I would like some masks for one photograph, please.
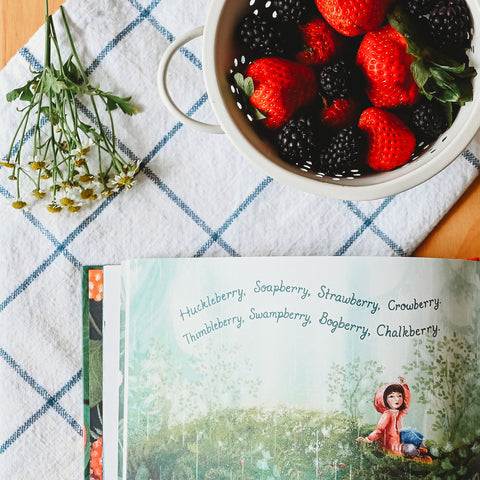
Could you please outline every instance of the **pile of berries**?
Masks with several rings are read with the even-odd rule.
[[[397,168],[414,158],[450,126],[461,105],[471,100],[473,95],[471,79],[477,72],[469,65],[467,53],[472,38],[472,21],[465,0],[276,0],[268,1],[250,0],[251,8],[239,23],[235,33],[240,57],[245,58],[243,71],[232,71],[232,82],[249,119],[257,131],[276,146],[279,156],[286,162],[318,176],[349,177]]]

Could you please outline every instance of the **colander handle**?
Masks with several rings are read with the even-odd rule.
[[[159,66],[157,76],[157,83],[161,99],[168,110],[179,120],[184,124],[204,132],[217,134],[224,133],[219,124],[211,124],[199,121],[187,116],[184,112],[182,112],[172,99],[167,86],[167,72],[171,60],[175,54],[182,46],[203,34],[204,27],[200,26],[178,37],[171,43],[162,56]]]

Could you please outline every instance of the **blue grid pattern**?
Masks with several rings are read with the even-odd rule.
[[[129,147],[129,138],[118,138],[118,146],[127,157],[141,163],[141,172],[150,183],[163,194],[163,202],[170,202],[199,229],[205,234],[197,245],[193,245],[191,255],[198,257],[208,255],[215,244],[227,255],[238,256],[242,253],[232,240],[227,241],[225,235],[250,207],[261,200],[275,183],[268,177],[259,177],[256,185],[245,191],[237,206],[220,221],[218,226],[213,226],[198,213],[197,205],[186,200],[163,178],[150,165],[174,138],[186,128],[180,123],[175,123],[157,142],[146,155],[137,155],[133,147]],[[0,314],[4,313],[13,302],[20,302],[34,282],[42,280],[42,276],[62,255],[75,270],[80,271],[83,263],[70,247],[95,222],[100,222],[107,211],[115,207],[120,195],[114,195],[105,199],[62,239],[46,223],[33,213],[28,211],[23,212],[23,220],[35,228],[41,236],[51,243],[51,252],[42,262],[31,266],[31,273],[17,280],[16,286],[10,291],[2,290],[0,296]],[[0,339],[0,356],[8,367],[18,375],[18,382],[24,382],[45,402],[37,409],[6,438],[0,438],[0,457],[20,441],[27,431],[49,411],[54,411],[69,427],[74,435],[81,436],[83,432],[79,421],[59,403],[66,393],[81,381],[82,375],[81,369],[73,372],[70,379],[53,394],[38,381],[9,352],[8,345],[3,345]],[[377,221],[398,199],[392,197],[373,203],[338,202],[352,219],[353,228],[341,246],[331,251],[318,250],[315,254],[348,255],[353,247],[368,231],[386,246],[385,255],[407,256],[410,252],[386,229],[380,227]],[[154,0],[145,7],[135,0],[125,0],[135,11],[135,18],[125,26],[119,28],[118,33],[101,49],[87,68],[88,75],[94,74],[102,65],[110,54],[147,21],[163,41],[170,42],[176,37],[159,20],[154,14],[163,1]],[[27,45],[18,53],[30,67],[38,70],[43,65]],[[189,48],[184,48],[181,53],[197,69],[201,70],[201,61]],[[464,163],[472,165],[476,171],[480,171],[480,162],[472,152],[466,151],[463,155]],[[207,96],[204,92],[191,106],[188,114],[193,116],[207,101]],[[12,199],[6,183],[0,186],[0,195],[6,199]],[[86,117],[92,120],[93,116],[86,108],[82,107]],[[303,194],[298,192],[298,201],[302,202]],[[180,9],[182,1],[177,3],[174,8]],[[30,138],[31,132],[25,138],[26,143]],[[177,33],[183,32],[181,24]],[[4,150],[2,157],[7,157]]]

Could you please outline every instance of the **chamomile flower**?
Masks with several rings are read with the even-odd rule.
[[[47,205],[47,210],[52,213],[58,213],[62,211],[62,206],[57,203],[54,201]]]
[[[47,193],[48,192],[41,190],[37,189],[32,191],[32,195],[37,198],[42,199],[40,198],[44,198]]]
[[[0,165],[6,168],[14,169],[13,168],[15,167],[15,163],[11,163],[10,161],[6,161],[2,160],[1,162],[0,160]]]
[[[43,158],[38,155],[33,156],[29,156],[28,159],[28,163],[31,169],[37,171],[35,170],[40,170],[44,168],[46,165],[46,163]]]
[[[114,183],[116,187],[129,189],[133,187],[136,181],[134,178],[138,170],[138,164],[131,164],[126,168],[124,170],[121,174],[116,175],[114,178]]]
[[[89,153],[91,149],[95,144],[91,138],[89,137],[86,143],[79,148],[75,148],[70,151],[71,154],[76,156],[77,157],[83,157]]]
[[[138,111],[130,102],[130,98],[118,96],[91,84],[88,79],[75,47],[63,6],[60,7],[60,14],[70,47],[67,64],[68,68],[59,68],[56,64],[58,57],[50,54],[59,48],[54,19],[48,12],[48,1],[45,5],[46,11],[44,65],[50,74],[45,76],[42,70],[34,72],[26,84],[9,92],[6,99],[11,102],[17,100],[28,102],[26,106],[17,108],[22,115],[19,125],[27,124],[33,118],[37,119],[29,133],[32,142],[25,142],[25,128],[18,128],[11,141],[8,154],[0,162],[0,172],[5,169],[10,180],[15,181],[18,198],[11,203],[14,208],[21,209],[26,208],[28,200],[22,198],[25,183],[34,184],[28,190],[38,202],[45,202],[50,212],[77,211],[85,204],[117,191],[120,187],[131,188],[134,183],[134,176],[138,171],[138,163],[130,164],[120,154],[116,147],[114,122],[115,110],[131,116]],[[82,97],[82,102],[91,102],[91,110],[95,112],[90,125],[79,120],[77,97]],[[44,128],[40,121],[42,110],[46,104],[50,104],[49,119],[56,124],[53,129],[47,124]],[[106,106],[107,114],[101,116],[95,106],[95,101]],[[65,86],[59,91],[53,91],[47,81]],[[34,84],[35,95],[30,94]],[[31,143],[31,152],[25,151]],[[112,172],[118,172],[117,177],[113,177]]]
[[[18,209],[22,209],[27,206],[27,203],[20,198],[19,198],[12,202],[12,204],[13,208]]]

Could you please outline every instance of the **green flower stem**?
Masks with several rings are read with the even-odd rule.
[[[45,25],[45,46],[44,67],[51,64],[50,63],[50,58],[51,50],[50,52],[51,44],[50,46],[51,30],[52,18],[48,11],[48,0],[45,0],[45,10],[46,14]]]
[[[101,96],[96,88],[90,96],[92,104],[102,138],[106,144],[111,146],[113,155],[116,151],[114,128],[114,124],[110,109],[106,108],[110,118],[112,141],[105,133],[95,100],[94,95],[99,95],[105,104],[107,104],[102,95]],[[89,82],[82,64],[78,55],[64,11],[63,6],[60,6],[60,10],[67,35],[72,52],[79,68],[80,73],[85,84],[88,84]],[[115,164],[115,168],[119,173],[121,170]],[[112,160],[116,160],[116,155],[112,156]]]
[[[35,178],[29,173],[28,169],[22,168],[22,173],[28,177],[32,182],[33,183],[35,184]]]
[[[7,158],[10,161],[17,138],[19,137],[18,143],[19,143],[18,149],[15,155],[15,159],[14,161],[16,165],[20,165],[20,154],[23,144],[22,140],[25,136],[29,118],[30,113],[33,107],[29,107],[27,111],[23,116],[22,119],[17,128],[10,146],[9,151]],[[20,138],[19,136],[20,130],[21,131]]]
[[[68,127],[64,106],[65,102],[69,109],[73,122],[73,130],[68,129],[71,136],[75,142],[77,148],[81,149],[82,147],[81,140],[78,134],[78,118],[75,99],[71,92],[67,91],[67,97],[63,103],[58,98],[58,105],[62,105],[62,117],[64,120],[63,124]],[[61,51],[58,42],[54,25],[51,23],[52,38],[59,61],[59,68],[62,78],[66,77]],[[69,40],[70,46],[73,51],[74,45],[69,34]],[[64,19],[64,23],[66,30],[68,27]],[[81,71],[83,71],[82,65],[79,65]]]
[[[67,116],[65,110],[65,103],[69,104],[71,110],[71,102],[69,98],[66,99],[69,101],[62,101],[61,97],[57,94],[55,94],[55,98],[57,107],[56,111],[59,119],[59,122],[62,126],[62,132],[66,134],[66,138],[74,143],[77,148],[81,148],[81,141],[78,132],[75,128],[72,130],[69,125],[67,120]],[[57,143],[59,145],[62,143],[58,140]]]
[[[43,69],[37,73],[24,85],[7,93],[7,100],[11,102],[17,100],[27,102],[27,106],[20,110],[22,116],[13,137],[5,166],[14,170],[9,178],[16,181],[17,200],[12,203],[14,208],[22,209],[27,204],[21,197],[21,178],[35,186],[33,195],[39,199],[48,194],[49,202],[47,209],[56,213],[64,208],[74,212],[79,210],[85,199],[94,200],[99,197],[96,188],[101,187],[101,196],[107,196],[125,187],[130,188],[134,182],[133,177],[138,170],[138,165],[123,158],[117,147],[115,128],[112,111],[118,108],[130,116],[138,111],[130,103],[130,97],[123,98],[95,87],[90,84],[75,47],[64,9],[60,7],[61,14],[70,49],[68,58],[64,64],[53,18],[48,12],[48,0],[45,0],[45,48]],[[33,156],[34,161],[30,164],[22,158],[29,128],[32,128]],[[93,122],[82,122],[80,96],[92,104],[88,106],[93,112]],[[92,154],[97,157],[97,168],[92,168],[88,162]],[[72,203],[62,201],[58,198],[66,193],[66,189],[71,189],[67,195]],[[103,105],[106,111],[104,125],[98,108]],[[49,121],[49,125],[41,126],[45,116]],[[56,67],[57,59],[60,65]]]
[[[77,148],[81,148],[81,142],[78,134],[79,122],[78,111],[75,97],[74,96],[71,92],[68,92],[67,99],[68,97],[68,102],[66,102],[68,105],[71,117],[72,117],[73,125],[73,131],[76,132],[76,136],[78,140],[79,147]]]
[[[53,203],[57,202],[56,201],[56,195],[58,187],[57,182],[58,171],[57,164],[57,152],[55,146],[55,142],[52,142],[52,151],[53,155],[52,164],[52,181],[53,179],[52,195]],[[52,123],[50,121],[50,129],[52,138],[54,138],[55,133],[54,132],[54,127]],[[51,100],[49,101],[50,105],[49,108],[51,112]]]
[[[65,29],[69,42],[70,48],[79,68],[80,73],[84,82],[88,84],[88,79],[86,75],[81,61],[76,50],[67,20],[65,14],[63,6],[60,6],[60,10],[62,17],[63,22]]]
[[[101,183],[105,189],[107,188],[106,177],[105,173],[103,170],[102,157],[102,153],[101,148],[97,145],[98,158],[98,162],[99,172],[98,176]]]
[[[110,142],[112,149],[112,154],[115,155],[116,153],[116,143],[115,139],[116,139],[114,123],[113,118],[111,112],[108,108],[107,103],[103,96],[104,95],[100,95],[100,98],[104,104],[109,117],[111,134],[111,142]]]
[[[96,103],[93,95],[90,95],[91,100],[100,133],[103,140],[107,146],[109,145],[114,151],[114,146],[110,140],[104,129],[103,124],[100,117]],[[115,163],[116,155],[111,154],[112,159],[112,163]],[[119,171],[116,165],[114,165],[116,170]]]
[[[111,111],[107,108],[107,102],[101,94],[100,97],[104,104],[106,108],[109,118],[110,122],[111,138],[110,144],[111,150],[110,154],[112,159],[112,164],[117,172],[120,173],[122,169],[125,162],[121,158],[117,156],[116,143],[116,139],[114,123],[113,118]],[[117,163],[121,164],[118,167]]]
[[[34,159],[37,153],[37,150],[41,149],[42,143],[41,145],[40,129],[35,127],[34,137],[33,155]],[[39,93],[38,107],[37,112],[36,125],[39,126],[41,119],[41,114],[43,98],[43,93]],[[34,97],[31,103],[34,104],[35,96],[37,95],[38,89],[36,88],[34,93]],[[43,71],[42,74],[43,77]]]

